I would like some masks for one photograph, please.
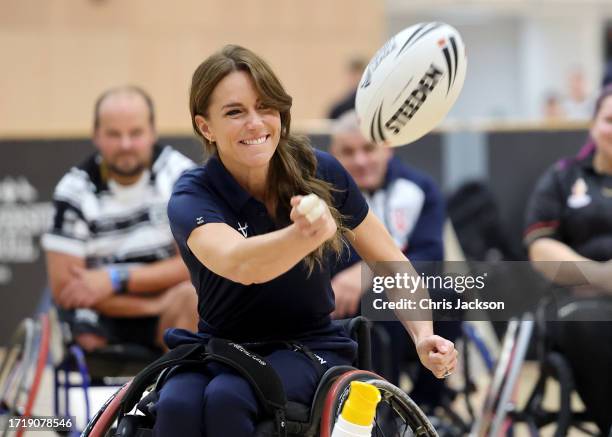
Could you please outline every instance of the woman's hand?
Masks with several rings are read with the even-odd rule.
[[[436,335],[430,335],[421,339],[416,342],[416,349],[421,363],[433,373],[438,378],[445,378],[455,371],[458,361],[458,354],[452,342]]]
[[[291,203],[292,209],[290,214],[290,218],[295,224],[297,228],[303,236],[310,237],[317,237],[321,239],[321,243],[331,238],[335,235],[337,228],[336,223],[331,214],[327,205],[324,201],[313,194],[309,196],[295,196],[291,198]],[[299,206],[304,198],[309,204],[307,209]]]

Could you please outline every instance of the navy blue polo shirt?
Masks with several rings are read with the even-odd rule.
[[[237,341],[247,341],[295,338],[329,325],[331,312],[334,308],[334,299],[330,279],[330,263],[336,261],[332,254],[322,267],[317,266],[309,276],[304,262],[300,262],[289,271],[270,281],[259,284],[243,285],[213,273],[197,259],[187,246],[187,239],[195,228],[207,223],[225,223],[247,238],[280,229],[284,226],[276,224],[268,214],[265,206],[242,188],[224,166],[218,156],[212,156],[205,165],[185,172],[177,182],[168,205],[168,212],[172,232],[178,244],[182,257],[188,268],[199,298],[200,331]],[[367,214],[368,206],[352,178],[336,159],[325,152],[315,151],[317,162],[317,177],[330,183],[337,189],[332,192],[333,204],[345,218],[344,225],[351,230],[360,224]]]

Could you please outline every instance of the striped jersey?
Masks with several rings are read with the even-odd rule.
[[[79,166],[71,168],[58,183],[53,196],[55,212],[51,230],[44,235],[41,242],[44,249],[84,258],[88,268],[127,263],[134,264],[149,263],[168,258],[176,254],[174,242],[169,226],[166,208],[175,182],[184,171],[195,166],[192,161],[171,147],[155,145],[151,168],[145,171],[137,182],[128,186],[121,185],[110,179],[105,181],[101,169],[101,156],[95,153]]]

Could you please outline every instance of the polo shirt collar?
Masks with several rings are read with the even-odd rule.
[[[217,154],[212,155],[207,162],[207,167],[210,173],[210,181],[216,190],[226,202],[236,213],[240,212],[252,196],[242,187],[240,185],[225,167]]]

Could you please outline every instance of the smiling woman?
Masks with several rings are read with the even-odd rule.
[[[206,59],[194,72],[190,94],[190,106],[194,130],[211,154],[205,165],[184,173],[175,186],[168,208],[172,231],[198,293],[200,322],[198,335],[175,329],[165,336],[170,348],[184,343],[203,342],[219,337],[242,343],[269,343],[264,358],[278,374],[290,401],[309,405],[317,386],[322,363],[327,367],[352,364],[357,347],[339,325],[333,324],[329,315],[335,307],[329,271],[342,247],[342,237],[350,235],[362,259],[374,261],[406,260],[383,227],[371,213],[354,181],[337,160],[325,153],[313,149],[306,139],[290,134],[291,99],[267,64],[253,52],[238,46],[228,46]],[[204,373],[188,371],[173,374],[161,389],[154,435],[218,435],[251,436],[263,413],[254,392],[245,379],[223,367],[209,365]],[[456,355],[452,343],[432,334],[431,322],[411,322],[407,325],[424,365],[441,378],[456,367]],[[286,342],[301,343],[298,349],[282,347]]]
[[[195,120],[199,130],[210,142],[215,144],[224,164],[229,171],[240,178],[238,182],[261,198],[265,198],[264,186],[248,186],[257,181],[265,181],[268,165],[277,147],[280,137],[281,120],[279,111],[263,103],[257,93],[253,79],[245,71],[237,71],[230,74],[220,81],[212,94],[207,116],[196,115]]]
[[[333,237],[306,257],[309,268],[321,261],[324,251],[329,249],[338,254],[342,246],[341,241],[342,226],[339,213],[333,206],[329,183],[315,177],[316,157],[307,139],[290,134],[292,97],[287,94],[279,80],[269,66],[255,54],[241,47],[229,45],[220,52],[208,58],[194,71],[190,97],[190,109],[195,132],[202,140],[208,152],[219,159],[240,185],[256,199],[264,204],[268,213],[278,221],[288,220],[291,207],[291,198],[297,193],[314,193],[328,204],[334,221],[339,228]]]

